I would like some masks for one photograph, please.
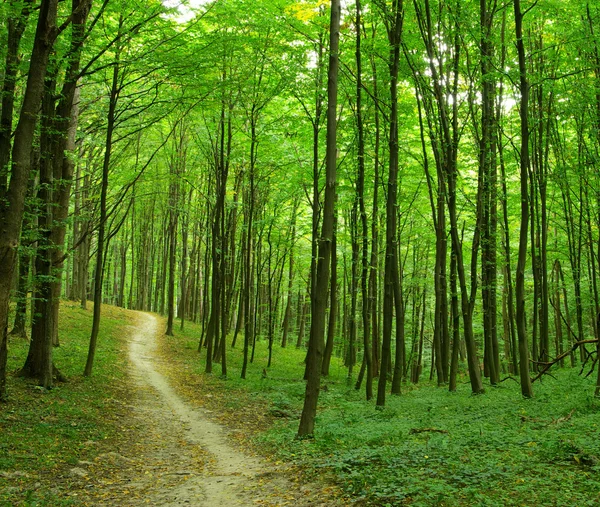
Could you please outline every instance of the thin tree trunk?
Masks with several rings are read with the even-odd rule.
[[[357,66],[356,101],[357,130],[358,134],[357,158],[358,166],[357,193],[360,217],[362,242],[361,287],[362,309],[363,345],[364,356],[363,363],[366,370],[366,398],[368,402],[373,396],[373,373],[370,337],[370,302],[368,288],[369,269],[368,234],[369,235],[365,202],[365,164],[364,131],[362,112],[362,62],[361,53],[362,9],[360,0],[355,0],[356,12],[356,49],[355,54]]]
[[[102,300],[102,283],[103,285],[105,237],[107,213],[107,194],[110,163],[112,151],[112,139],[115,127],[116,107],[119,96],[119,80],[121,47],[117,46],[115,55],[107,121],[107,126],[102,174],[100,204],[100,220],[98,230],[97,250],[94,280],[94,303],[92,327],[87,359],[83,375],[91,377],[97,343],[97,339],[99,331]],[[119,19],[119,35],[123,26],[123,15]]]
[[[513,0],[515,19],[515,28],[520,76],[520,91],[521,95],[520,104],[521,130],[520,168],[521,186],[521,217],[518,261],[516,271],[516,314],[517,331],[519,342],[519,354],[520,362],[519,366],[521,386],[521,391],[524,396],[529,398],[533,396],[531,380],[529,373],[529,349],[526,331],[525,286],[525,268],[527,252],[527,233],[529,216],[528,187],[527,183],[529,163],[529,137],[528,114],[529,88],[524,48],[522,27],[523,15],[521,8],[520,0]]]
[[[390,77],[390,93],[391,111],[389,121],[389,157],[386,210],[386,235],[383,316],[383,325],[381,367],[378,384],[377,399],[376,403],[378,407],[383,407],[385,403],[388,368],[391,361],[391,342],[394,290],[394,273],[397,268],[397,250],[396,246],[397,234],[397,210],[398,160],[398,120],[397,87],[400,51],[404,13],[402,0],[393,0],[390,13],[386,5],[384,13],[388,19],[388,38],[389,48],[388,65]]]
[[[316,274],[316,285],[311,303],[311,328],[309,350],[307,361],[307,380],[304,404],[298,431],[298,438],[306,437],[314,434],[314,425],[320,388],[321,368],[325,327],[325,314],[334,231],[335,214],[334,209],[336,190],[336,164],[337,146],[336,141],[337,101],[340,23],[341,11],[340,0],[331,0],[331,9],[328,84],[327,125],[326,169],[326,180],[322,229],[318,244],[318,258]],[[314,236],[313,241],[318,240]]]
[[[329,375],[331,359],[333,353],[337,316],[339,312],[337,273],[338,269],[337,250],[337,214],[334,220],[334,228],[332,245],[331,264],[330,300],[329,315],[326,344],[324,351],[321,373],[323,377]]]

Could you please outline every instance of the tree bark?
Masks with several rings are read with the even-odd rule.
[[[341,11],[340,0],[331,0],[328,84],[326,170],[326,180],[323,215],[322,231],[318,243],[318,255],[316,285],[311,303],[311,326],[309,352],[307,359],[307,379],[304,404],[298,431],[298,438],[313,436],[320,384],[325,326],[325,315],[334,230],[334,209],[336,190],[336,165],[337,147],[336,142],[337,100],[339,53],[340,19]],[[316,236],[313,241],[317,240]]]
[[[321,372],[324,377],[329,375],[331,359],[333,352],[336,329],[336,323],[339,312],[338,291],[338,283],[337,278],[338,274],[337,243],[337,214],[334,220],[334,228],[332,245],[331,264],[330,300],[328,327],[327,330],[327,338],[324,352]]]
[[[9,7],[10,11],[7,21],[7,37],[4,76],[2,90],[0,95],[2,99],[0,111],[0,198],[6,197],[9,170],[8,165],[10,160],[11,144],[16,84],[19,65],[21,59],[19,53],[21,40],[29,19],[33,4],[32,0],[22,1],[20,12],[12,11],[19,6],[20,2],[12,0]]]
[[[356,100],[356,116],[358,137],[357,154],[358,175],[357,182],[357,193],[360,217],[362,242],[361,247],[361,287],[362,309],[363,345],[364,357],[363,361],[366,371],[366,378],[365,393],[367,401],[373,397],[373,373],[370,337],[370,302],[368,289],[369,267],[369,254],[368,250],[369,242],[368,238],[369,234],[365,201],[365,149],[362,104],[362,59],[361,55],[362,11],[361,0],[355,0],[356,16],[355,24],[356,28],[356,48],[355,55],[357,67]]]
[[[527,252],[527,240],[529,213],[528,179],[529,161],[529,131],[528,116],[529,84],[527,78],[527,72],[523,39],[522,24],[524,14],[521,10],[520,0],[513,0],[515,20],[515,28],[520,76],[519,86],[521,95],[520,104],[521,130],[520,165],[521,193],[521,217],[518,258],[516,273],[516,320],[519,345],[519,354],[520,362],[519,367],[522,396],[529,398],[533,396],[531,380],[529,374],[529,349],[526,328],[525,290],[525,268]]]
[[[0,268],[0,401],[7,398],[6,381],[8,318],[10,294],[14,273],[23,215],[25,198],[31,164],[31,153],[42,96],[49,55],[56,37],[57,0],[43,0],[40,5],[39,15],[25,93],[17,126],[14,135],[10,181],[6,195],[0,204]],[[48,372],[45,376],[45,382],[49,381],[48,376],[52,374]]]
[[[390,12],[385,4],[383,8],[387,21],[387,28],[389,48],[388,64],[390,79],[390,95],[391,111],[389,121],[389,156],[386,210],[386,236],[384,278],[383,322],[381,365],[378,386],[376,405],[382,409],[385,405],[387,376],[389,366],[391,362],[391,341],[394,295],[394,275],[397,271],[397,212],[398,158],[399,154],[398,143],[398,113],[397,86],[399,67],[399,60],[404,13],[402,0],[393,0]]]

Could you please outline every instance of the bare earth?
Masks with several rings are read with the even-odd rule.
[[[105,505],[136,506],[140,505],[169,506],[191,505],[202,507],[273,506],[332,506],[340,504],[329,495],[330,488],[322,484],[299,484],[298,477],[291,476],[288,468],[276,466],[262,458],[245,454],[228,437],[228,429],[210,419],[208,411],[190,404],[177,393],[160,371],[164,367],[157,353],[158,320],[155,316],[139,313],[139,320],[130,342],[129,352],[136,388],[132,402],[123,407],[124,418],[123,431],[129,432],[130,438],[124,445],[112,452],[101,455],[96,463],[81,463],[69,472],[76,483],[78,474],[88,481],[88,491],[77,488],[71,493],[86,505]]]

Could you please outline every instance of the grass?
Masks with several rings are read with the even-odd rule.
[[[54,363],[69,380],[66,384],[57,384],[50,392],[45,392],[36,386],[35,381],[10,376],[8,380],[9,402],[0,406],[0,506],[57,506],[74,504],[64,491],[69,485],[68,469],[83,461],[91,460],[117,436],[119,429],[115,421],[122,400],[128,395],[123,390],[123,381],[126,374],[125,347],[126,329],[132,322],[132,313],[109,306],[103,307],[103,317],[92,378],[83,378],[82,373],[87,354],[92,314],[91,309],[83,310],[73,303],[62,302],[59,328],[61,347],[54,350]],[[16,371],[23,365],[28,349],[28,343],[20,339],[10,339],[8,371]]]
[[[454,394],[425,382],[418,386],[404,385],[402,396],[389,396],[384,410],[378,410],[346,381],[346,371],[336,359],[332,364],[332,375],[323,381],[314,441],[295,440],[304,393],[302,380],[304,351],[274,346],[272,366],[264,379],[262,373],[267,363],[266,341],[258,342],[255,362],[249,368],[247,380],[241,380],[241,343],[235,351],[228,350],[228,376],[226,380],[219,378],[220,366],[215,363],[212,376],[204,374],[204,353],[200,359],[196,351],[200,328],[186,323],[186,331],[166,340],[166,353],[180,357],[190,390],[198,388],[194,378],[200,378],[207,397],[203,402],[221,414],[228,412],[230,421],[253,439],[254,445],[277,460],[293,462],[315,477],[326,474],[337,482],[350,498],[365,505],[388,506],[585,506],[600,505],[600,401],[593,397],[593,379],[580,377],[577,370],[563,370],[534,384],[535,398],[528,400],[521,398],[519,384],[507,380],[498,387],[488,387],[484,395],[472,396],[465,381]]]
[[[220,378],[220,365],[215,362],[212,376],[204,374],[205,353],[197,354],[200,327],[187,322],[184,333],[176,327],[175,337],[164,337],[161,352],[168,359],[163,366],[188,398],[210,409],[232,428],[241,445],[251,445],[275,461],[291,462],[304,472],[303,481],[325,477],[336,481],[351,503],[378,506],[591,506],[600,504],[600,402],[592,396],[594,379],[580,377],[577,370],[563,370],[534,385],[535,399],[523,400],[516,382],[507,381],[479,396],[472,396],[465,381],[454,394],[425,382],[418,386],[404,385],[402,396],[388,396],[385,410],[378,410],[346,381],[346,371],[337,358],[332,363],[332,375],[323,381],[314,440],[295,440],[304,393],[302,349],[273,347],[273,365],[262,375],[267,363],[267,343],[258,341],[255,362],[249,366],[247,380],[241,380],[241,341],[235,350],[228,349],[228,377]],[[93,378],[82,378],[92,314],[66,302],[61,313],[61,347],[55,351],[55,363],[71,381],[45,393],[31,381],[10,377],[10,403],[0,406],[0,506],[81,505],[81,500],[67,494],[74,480],[68,471],[83,461],[94,461],[98,454],[114,447],[121,437],[124,407],[129,395],[125,344],[133,313],[107,306],[103,308],[103,319]],[[17,370],[26,358],[27,343],[13,339],[10,344],[10,370]]]

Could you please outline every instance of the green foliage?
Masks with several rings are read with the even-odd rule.
[[[0,407],[0,506],[71,505],[71,501],[59,496],[55,489],[56,484],[48,485],[58,475],[66,475],[68,468],[75,466],[82,460],[92,461],[103,441],[110,441],[119,431],[119,425],[110,415],[122,402],[127,394],[121,391],[126,370],[123,355],[127,353],[123,339],[130,320],[127,312],[108,307],[104,310],[94,374],[94,378],[82,378],[81,373],[86,356],[91,324],[91,311],[78,308],[73,303],[62,302],[59,330],[62,346],[54,350],[54,363],[69,380],[67,384],[58,384],[49,393],[36,386],[34,381],[9,376],[9,402]],[[10,344],[8,370],[16,371],[23,365],[28,349],[28,343],[20,339],[13,339]]]
[[[302,381],[304,350],[275,348],[273,366],[263,375],[267,354],[266,342],[258,341],[255,363],[249,367],[247,382],[238,378],[241,360],[239,351],[230,352],[228,362],[230,377],[226,382],[203,374],[203,361],[189,351],[195,348],[199,330],[191,324],[183,336],[169,339],[175,353],[213,388],[238,408],[249,403],[257,410],[272,413],[271,426],[254,437],[255,445],[276,459],[293,462],[316,476],[330,475],[353,499],[360,499],[367,505],[387,506],[400,505],[422,506],[597,505],[600,500],[600,442],[597,438],[600,402],[591,396],[593,380],[580,377],[576,369],[559,371],[554,378],[547,377],[536,388],[536,398],[528,400],[520,398],[518,384],[508,379],[498,387],[487,390],[485,396],[470,396],[467,383],[460,384],[456,394],[432,385],[404,386],[402,396],[390,398],[385,410],[378,410],[345,382],[345,368],[334,358],[331,377],[324,379],[314,440],[294,440],[305,388]]]
[[[291,439],[295,426],[282,428],[279,433],[267,433],[260,438],[277,448],[287,443],[287,448],[309,466],[333,468],[339,480],[352,494],[363,497],[375,505],[398,505],[405,501],[413,505],[592,505],[600,500],[600,483],[598,479],[600,447],[595,437],[600,417],[597,412],[598,402],[589,398],[591,383],[579,377],[575,371],[561,372],[557,380],[548,379],[538,390],[538,398],[527,401],[519,399],[516,385],[504,385],[481,397],[468,396],[465,385],[455,395],[431,386],[412,390],[402,397],[391,399],[385,411],[374,411],[351,390],[338,397],[325,396],[315,441],[308,452]]]

